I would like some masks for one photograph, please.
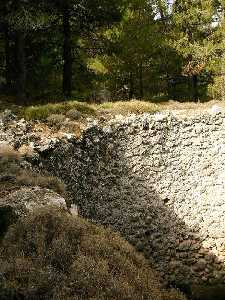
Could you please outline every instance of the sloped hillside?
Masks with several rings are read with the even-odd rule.
[[[183,296],[176,291],[167,291],[162,288],[159,278],[142,255],[136,253],[135,249],[113,232],[91,224],[83,219],[69,215],[68,213],[57,208],[45,208],[38,210],[26,217],[21,219],[13,226],[9,230],[1,244],[0,257],[0,299],[74,299],[118,299],[175,300],[185,300]]]

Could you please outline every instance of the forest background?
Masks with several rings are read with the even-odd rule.
[[[81,101],[98,102],[137,99],[142,99],[152,101],[163,101],[171,99],[181,101],[206,101],[210,99],[225,100],[225,0],[178,0],[174,1],[158,0],[28,0],[1,0],[0,5],[0,93],[6,95],[15,97],[17,104],[29,104],[37,102],[60,101],[67,99],[77,99]]]

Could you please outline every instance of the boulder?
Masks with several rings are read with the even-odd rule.
[[[18,150],[18,153],[22,156],[30,158],[34,157],[36,153],[35,154],[33,143],[28,144],[30,145],[25,145],[25,144],[21,146]]]
[[[9,226],[13,223],[20,217],[25,216],[33,211],[33,210],[47,206],[54,206],[59,207],[65,210],[67,210],[66,202],[64,198],[53,191],[46,189],[38,187],[34,187],[30,188],[21,188],[20,190],[13,192],[0,200],[0,238],[2,238],[6,232]]]
[[[16,115],[12,113],[12,111],[7,109],[7,110],[4,111],[0,113],[0,123],[5,124],[9,123],[10,122],[15,120],[16,119]]]

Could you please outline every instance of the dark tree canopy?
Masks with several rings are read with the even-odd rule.
[[[33,0],[2,0],[0,4],[0,50],[1,54],[0,67],[0,87],[3,93],[8,93],[16,96],[18,103],[29,103],[30,99],[52,97],[76,98],[98,100],[111,99],[111,100],[136,98],[151,99],[158,98],[184,100],[194,100],[223,97],[224,93],[224,43],[224,0],[178,1],[154,0],[134,0],[130,1],[122,0],[52,0]]]

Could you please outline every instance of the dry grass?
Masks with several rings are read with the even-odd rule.
[[[22,116],[23,116],[28,120],[45,120],[51,115],[65,114],[72,109],[75,109],[84,115],[95,115],[96,111],[94,105],[91,105],[86,103],[74,101],[70,101],[66,102],[59,103],[53,104],[51,104],[32,106],[25,108],[22,112]]]
[[[98,109],[106,109],[110,111],[111,113],[116,114],[123,114],[132,113],[139,114],[147,112],[149,113],[153,113],[160,110],[160,106],[154,103],[142,101],[134,100],[130,101],[127,101],[109,102],[102,104],[101,103],[98,107]]]
[[[201,102],[194,103],[196,102],[180,102],[171,100],[169,101],[163,102],[159,104],[161,108],[161,110],[184,110],[188,111],[189,110],[194,110],[192,111],[199,110],[207,110],[211,108],[215,105],[219,106],[221,108],[225,108],[225,102],[217,100],[212,100],[207,102],[199,103]]]
[[[210,108],[214,105],[218,105],[222,108],[225,108],[225,102],[215,100],[204,103],[184,102],[183,103],[171,100],[166,102],[156,103],[148,101],[130,100],[132,101],[126,101],[108,102],[101,104],[90,104],[83,102],[72,101],[54,104],[48,104],[44,105],[32,106],[28,107],[23,110],[22,115],[28,120],[45,120],[49,118],[52,119],[51,115],[56,116],[61,115],[60,120],[62,119],[62,115],[65,115],[73,120],[75,119],[79,119],[83,117],[92,116],[97,117],[106,114],[113,115],[120,114],[125,115],[133,113],[137,114],[148,113],[152,113],[165,110],[174,111],[185,111],[189,112],[199,110],[206,110]]]
[[[162,111],[174,111],[187,110],[185,111],[194,110],[192,111],[199,110],[207,110],[211,108],[215,105],[217,105],[222,108],[225,108],[225,102],[217,100],[213,100],[206,102],[202,103],[198,102],[197,103],[193,102],[180,102],[171,100],[157,103],[148,101],[131,100],[133,101],[127,101],[109,102],[98,105],[98,109],[106,109],[115,113],[124,114],[128,113],[132,113],[139,114],[147,112],[148,113],[152,113]]]
[[[25,169],[21,167],[21,160],[22,158],[19,152],[15,150],[9,145],[5,145],[0,148],[0,196],[4,196],[7,192],[10,192],[16,188],[19,188],[23,186],[39,186],[45,188],[51,189],[60,194],[64,194],[65,188],[64,184],[57,178],[52,176],[47,175],[32,171],[31,169]]]
[[[76,109],[73,109],[69,110],[66,114],[66,116],[72,120],[77,121],[75,120],[79,120],[82,116],[81,112],[80,112]]]
[[[16,161],[20,160],[21,156],[19,152],[15,150],[12,146],[6,143],[2,143],[1,145],[0,143],[0,159],[4,159],[10,161]]]
[[[21,186],[38,186],[43,188],[47,188],[53,190],[58,193],[61,194],[63,194],[65,190],[65,186],[57,177],[49,176],[45,176],[41,174],[35,173],[29,170],[21,170],[16,177],[16,183],[20,185]]]
[[[47,119],[47,123],[51,126],[55,126],[59,128],[62,126],[63,122],[65,122],[66,118],[64,115],[60,114],[51,114]]]
[[[80,218],[75,218],[55,208],[47,208],[35,212],[27,218],[21,220],[10,228],[2,243],[0,253],[0,299],[45,299],[70,300],[74,299],[119,300],[127,299],[144,300],[185,300],[183,296],[176,291],[166,291],[161,287],[157,274],[151,269],[146,260],[116,234],[110,231],[94,225]]]
[[[130,101],[108,102],[100,105],[94,104],[90,104],[83,102],[82,103],[74,101],[66,102],[62,103],[52,104],[33,106],[28,107],[23,110],[22,115],[28,120],[46,120],[53,124],[61,122],[62,124],[63,115],[65,115],[73,120],[75,119],[79,119],[82,117],[93,116],[97,117],[106,111],[111,115],[120,114],[127,114],[134,113],[138,114],[146,112],[152,113],[160,110],[160,106],[154,103],[134,100]]]

